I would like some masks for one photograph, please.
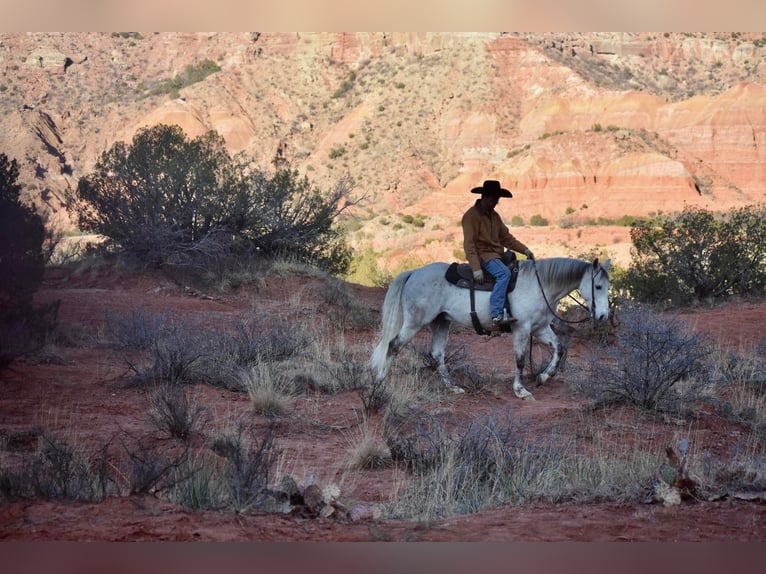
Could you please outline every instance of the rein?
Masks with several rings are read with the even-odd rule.
[[[559,316],[556,311],[552,307],[545,293],[536,264],[536,262],[533,258],[532,262],[536,278],[544,300],[549,310],[555,318],[564,323],[572,324],[583,323],[590,320],[595,321],[595,278],[597,274],[601,272],[601,269],[591,273],[591,299],[590,318],[587,318],[579,320],[567,320]],[[585,305],[573,297],[572,298],[571,292],[568,296],[584,309]]]

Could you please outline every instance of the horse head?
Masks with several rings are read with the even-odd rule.
[[[580,283],[579,290],[592,314],[593,318],[599,321],[607,319],[609,315],[609,296],[610,280],[608,272],[611,265],[611,259],[601,265],[596,257],[589,268],[584,274]]]

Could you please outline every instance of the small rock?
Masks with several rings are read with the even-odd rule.
[[[676,506],[681,504],[681,496],[678,488],[670,486],[663,481],[659,481],[655,484],[654,495],[655,500],[662,502],[664,506]]]
[[[355,521],[368,520],[373,518],[373,513],[371,508],[367,506],[360,506],[362,505],[353,507],[349,514],[350,520]]]
[[[326,504],[320,487],[316,484],[311,484],[303,490],[303,498],[306,506],[313,512],[319,513]]]

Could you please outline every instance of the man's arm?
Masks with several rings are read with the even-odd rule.
[[[527,246],[513,235],[510,232],[507,226],[500,220],[501,237],[500,240],[502,245],[506,248],[524,254],[528,256],[527,252],[531,252]]]

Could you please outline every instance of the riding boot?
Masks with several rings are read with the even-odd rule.
[[[504,307],[502,316],[498,316],[493,318],[493,328],[501,331],[508,332],[510,331],[510,326],[518,320],[516,318],[509,314],[509,307]]]

